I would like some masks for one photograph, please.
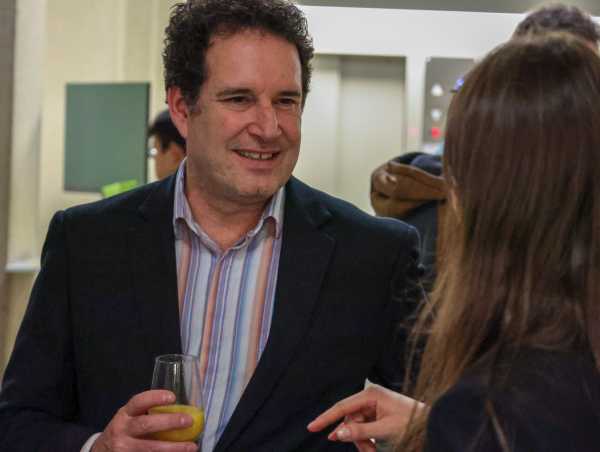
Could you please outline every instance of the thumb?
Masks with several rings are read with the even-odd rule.
[[[354,443],[359,452],[376,452],[376,447],[374,443],[370,440],[367,440],[363,441],[359,441]]]

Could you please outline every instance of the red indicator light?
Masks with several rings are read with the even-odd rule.
[[[431,135],[432,138],[436,140],[440,139],[442,135],[442,131],[440,127],[432,127],[430,131]]]

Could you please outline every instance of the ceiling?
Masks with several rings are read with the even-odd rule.
[[[322,6],[353,7],[378,8],[432,10],[465,11],[507,13],[523,13],[542,4],[541,0],[298,0],[298,3],[305,5]],[[564,0],[562,3],[575,5],[580,7],[594,16],[600,16],[600,1],[596,0]]]

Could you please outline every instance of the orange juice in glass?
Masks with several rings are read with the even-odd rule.
[[[158,356],[155,361],[152,383],[152,389],[165,389],[174,393],[176,397],[175,404],[154,407],[149,410],[149,414],[174,413],[183,413],[192,417],[193,423],[190,427],[153,433],[153,437],[158,440],[176,442],[199,442],[204,428],[204,412],[202,402],[199,368],[199,361],[197,356],[176,354]]]

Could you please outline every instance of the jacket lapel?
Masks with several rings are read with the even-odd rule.
[[[255,370],[230,420],[215,449],[219,452],[227,450],[247,425],[256,415],[262,405],[273,390],[281,375],[295,355],[310,325],[312,314],[317,302],[323,278],[328,266],[335,243],[334,239],[318,229],[331,217],[327,209],[314,198],[314,191],[292,177],[286,188],[286,201],[283,232],[283,240],[280,258],[273,316],[268,341]]]
[[[137,213],[140,219],[128,232],[132,251],[132,262],[135,296],[139,312],[140,324],[143,330],[144,344],[141,345],[152,362],[158,354],[181,353],[180,329],[177,294],[177,285],[174,243],[174,234],[172,225],[173,209],[174,183],[175,178],[171,177],[159,183],[140,206]]]

